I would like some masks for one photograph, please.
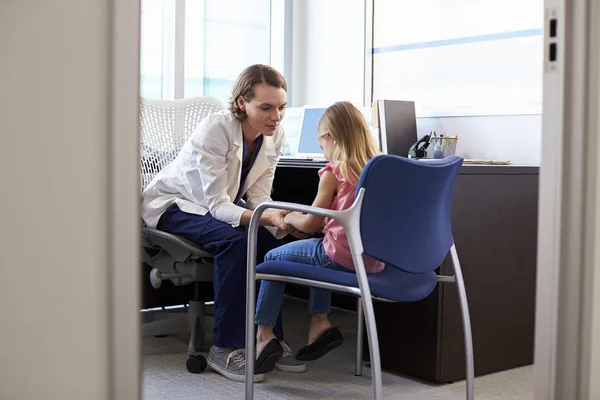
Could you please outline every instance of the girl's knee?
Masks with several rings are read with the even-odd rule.
[[[275,249],[268,251],[265,256],[264,259],[265,262],[269,261],[273,261],[278,259],[277,253],[276,253]]]

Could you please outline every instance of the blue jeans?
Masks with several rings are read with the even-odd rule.
[[[268,252],[265,257],[265,261],[288,261],[320,266],[326,268],[352,273],[354,272],[335,263],[325,252],[322,238],[312,238],[292,242],[276,248]],[[277,281],[262,281],[260,287],[255,318],[255,324],[274,328],[281,311],[286,283]],[[331,311],[331,291],[310,287],[309,310],[311,314],[325,314]]]

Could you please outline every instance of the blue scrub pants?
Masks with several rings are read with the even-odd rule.
[[[158,222],[157,229],[180,236],[199,244],[204,249],[214,254],[214,336],[214,344],[219,347],[238,348],[245,348],[246,296],[246,273],[248,228],[244,226],[233,227],[229,224],[213,218],[209,213],[203,216],[184,212],[179,209],[177,205],[172,205],[163,214]],[[284,244],[283,240],[275,239],[272,234],[261,226],[258,233],[257,254],[257,263],[262,263],[267,252]],[[277,338],[283,341],[283,332],[280,314],[274,332]]]

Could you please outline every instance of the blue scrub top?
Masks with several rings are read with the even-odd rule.
[[[236,204],[241,200],[242,194],[242,189],[244,186],[247,177],[255,161],[256,157],[259,152],[263,142],[263,135],[261,134],[257,139],[256,147],[249,163],[246,163],[248,153],[248,149],[249,145],[243,136],[243,145],[242,168],[241,175],[240,184],[236,198],[234,204]]]

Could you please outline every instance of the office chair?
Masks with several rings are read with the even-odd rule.
[[[372,159],[365,167],[358,182],[355,203],[347,210],[337,211],[284,202],[265,202],[257,207],[252,217],[249,229],[248,244],[246,356],[245,399],[253,399],[253,379],[255,358],[254,327],[256,280],[274,280],[327,289],[358,296],[363,306],[358,311],[359,328],[362,324],[362,311],[366,324],[371,361],[373,399],[382,399],[382,380],[378,339],[372,299],[391,302],[414,302],[429,296],[439,281],[457,283],[463,320],[466,360],[466,399],[472,400],[474,395],[474,365],[470,321],[465,288],[457,252],[452,237],[450,216],[452,196],[455,182],[463,161],[461,157],[451,156],[438,160],[425,162],[391,155],[381,155]],[[337,220],[346,230],[357,274],[293,262],[269,261],[256,266],[256,242],[260,216],[268,208],[282,209],[309,213]],[[386,266],[382,272],[366,275],[362,258],[363,253],[385,262]],[[434,272],[444,260],[449,251],[456,271],[454,276],[439,276]],[[359,332],[357,353],[361,351],[363,332]]]
[[[198,373],[205,369],[206,361],[204,357],[196,354],[196,348],[201,348],[204,343],[204,333],[213,331],[209,319],[205,317],[205,305],[201,298],[201,282],[213,282],[213,255],[192,242],[181,237],[147,227],[142,223],[142,260],[151,267],[150,282],[154,288],[159,288],[164,280],[170,280],[176,287],[193,283],[195,287],[193,299],[189,301],[187,317],[150,322],[143,325],[143,335],[160,335],[179,332],[188,322],[190,337],[186,366],[189,372]],[[199,122],[210,113],[224,108],[219,100],[209,97],[196,97],[187,99],[173,100],[158,100],[142,98],[140,108],[141,153],[140,158],[141,186],[142,190],[147,186],[157,173],[175,158],[181,148],[191,135]]]

